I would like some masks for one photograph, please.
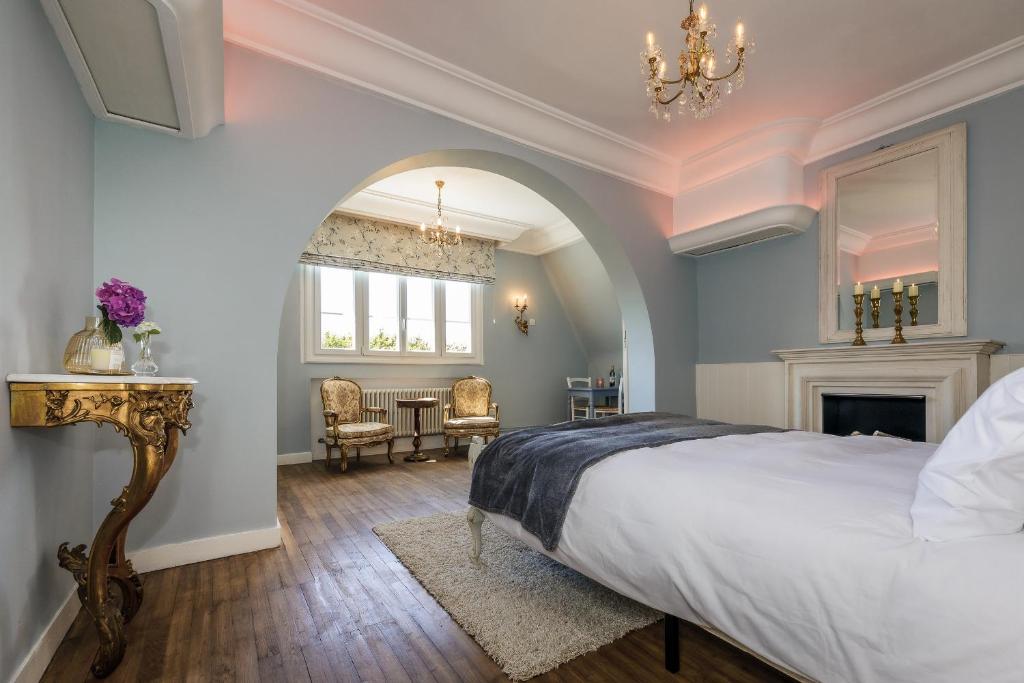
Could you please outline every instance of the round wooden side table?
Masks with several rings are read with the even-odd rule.
[[[399,408],[412,409],[414,418],[413,452],[403,459],[408,462],[422,462],[433,461],[419,449],[422,443],[421,434],[421,410],[436,407],[439,399],[431,397],[422,397],[420,398],[402,398],[396,399],[396,403]]]

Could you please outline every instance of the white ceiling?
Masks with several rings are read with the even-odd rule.
[[[582,239],[582,235],[560,210],[534,191],[506,177],[485,171],[461,167],[433,167],[407,171],[390,176],[373,184],[339,204],[336,209],[411,224],[423,223],[436,213],[437,190],[435,180],[445,180],[442,198],[444,211],[449,215],[453,228],[457,223],[465,233],[498,241],[505,249],[540,255]]]
[[[681,46],[678,24],[686,9],[686,2],[658,0],[619,2],[584,0],[523,0],[500,3],[475,0],[436,0],[430,3],[389,0],[356,3],[349,0],[311,0],[314,4],[646,146],[659,148],[682,160],[766,122],[793,117],[826,118],[1024,33],[1024,4],[1019,0],[857,0],[790,0],[784,3],[753,0],[708,0],[711,16],[719,25],[722,46],[738,17],[758,46],[749,59],[747,86],[726,99],[721,109],[708,121],[676,116],[671,123],[655,122],[647,111],[640,59],[644,33],[652,29],[667,53]]]

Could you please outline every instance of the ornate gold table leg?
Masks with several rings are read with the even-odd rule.
[[[109,411],[81,411],[81,401],[75,401],[68,414],[58,415],[62,424],[83,421],[107,422],[126,435],[131,443],[134,459],[131,479],[120,495],[111,502],[112,508],[96,532],[90,552],[86,553],[84,544],[71,548],[64,542],[58,551],[59,564],[73,573],[82,603],[96,624],[100,645],[91,667],[94,676],[104,678],[114,671],[124,656],[126,645],[124,628],[140,608],[143,596],[142,583],[124,552],[125,540],[129,524],[148,502],[173,461],[178,447],[178,430],[188,429],[187,412],[191,406],[190,393],[139,392],[131,391],[124,397],[101,396],[89,398],[98,410],[109,404]],[[112,593],[111,585],[118,586]]]

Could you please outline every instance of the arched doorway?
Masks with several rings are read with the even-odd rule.
[[[403,365],[364,364],[350,357],[331,366],[326,358],[316,358],[299,363],[299,356],[306,358],[306,348],[298,349],[298,328],[304,329],[308,339],[319,339],[320,331],[306,331],[297,309],[305,311],[304,292],[321,285],[308,285],[301,269],[297,270],[286,300],[279,341],[279,367],[278,456],[296,455],[296,462],[308,451],[322,458],[321,448],[314,440],[323,434],[318,409],[314,410],[319,382],[335,374],[358,379],[367,387],[429,387],[448,383],[425,381],[434,378],[479,374],[502,381],[496,393],[507,398],[512,393],[517,401],[502,407],[503,426],[518,427],[557,421],[566,415],[565,376],[607,376],[611,367],[617,367],[618,377],[623,378],[622,329],[630,330],[630,323],[623,314],[631,311],[634,325],[641,325],[635,336],[651,338],[645,307],[628,304],[630,289],[637,286],[628,265],[609,269],[606,263],[627,262],[616,241],[605,240],[603,255],[598,253],[599,243],[608,229],[582,200],[547,174],[533,166],[502,155],[472,150],[455,150],[424,154],[387,166],[354,187],[334,208],[348,214],[374,215],[372,211],[361,211],[361,202],[369,194],[377,198],[394,188],[395,179],[414,176],[425,186],[431,185],[434,172],[447,172],[463,179],[488,177],[503,180],[502,193],[492,193],[490,197],[511,195],[518,188],[517,200],[526,203],[528,195],[533,195],[533,201],[548,205],[559,217],[570,221],[584,238],[572,251],[576,254],[589,253],[586,264],[592,272],[599,271],[607,286],[601,289],[603,295],[591,304],[613,313],[614,321],[610,343],[620,345],[615,353],[600,353],[601,361],[594,364],[590,345],[580,344],[587,353],[581,366],[565,363],[566,347],[581,340],[580,327],[575,319],[562,338],[555,341],[550,334],[553,320],[549,317],[531,337],[520,357],[514,360],[488,351],[485,367],[458,367],[453,375],[444,368]],[[512,307],[506,305],[507,273],[495,287],[487,287],[486,327],[490,328],[491,316],[501,319],[500,331],[507,333],[511,325],[504,319]],[[552,274],[534,268],[532,275],[553,284]],[[551,380],[557,380],[559,399],[552,398]],[[556,286],[565,311],[570,309],[563,299],[564,287]],[[395,383],[395,378],[413,378],[412,384]],[[602,335],[602,350],[607,349],[608,335]],[[415,212],[403,222],[418,222]],[[514,392],[507,391],[511,384],[523,384]],[[638,382],[639,387],[651,387],[651,382]],[[525,273],[517,280],[529,282],[529,276]],[[500,351],[510,352],[506,333],[506,344]],[[307,451],[311,430],[315,438]],[[488,333],[488,347],[495,335]],[[561,363],[551,356],[563,356]],[[426,197],[416,197],[421,204]],[[572,212],[572,219],[563,207]],[[534,259],[539,268],[541,259]]]
[[[515,157],[491,151],[468,149],[449,149],[432,151],[402,159],[382,168],[354,187],[343,197],[343,201],[379,180],[403,171],[436,166],[451,166],[473,168],[504,176],[529,188],[558,208],[580,231],[594,250],[611,279],[621,313],[624,334],[628,342],[625,359],[629,372],[629,399],[631,411],[655,410],[655,352],[650,316],[644,295],[632,264],[611,227],[571,188],[554,176],[538,167]]]

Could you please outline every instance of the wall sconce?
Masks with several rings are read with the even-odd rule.
[[[528,307],[526,294],[514,297],[514,308],[518,311],[518,315],[514,320],[516,326],[523,335],[528,335],[529,325],[529,321],[523,317]]]

